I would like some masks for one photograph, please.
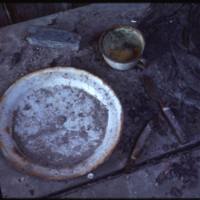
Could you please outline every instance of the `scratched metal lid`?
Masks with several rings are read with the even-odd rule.
[[[12,163],[17,168],[29,174],[49,179],[56,180],[66,179],[83,175],[89,172],[105,161],[105,160],[111,153],[118,142],[120,137],[122,121],[122,108],[118,99],[110,87],[97,77],[85,71],[67,67],[55,67],[57,68],[41,70],[27,75],[19,80],[8,89],[2,98],[0,105],[0,147],[4,157]]]

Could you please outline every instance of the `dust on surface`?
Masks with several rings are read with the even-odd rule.
[[[20,100],[16,107],[15,115],[13,118],[13,134],[16,141],[25,155],[29,157],[33,161],[41,165],[55,167],[72,166],[80,162],[90,156],[101,143],[104,137],[107,124],[108,113],[104,105],[92,96],[82,90],[61,85],[62,86],[57,86],[28,91]]]

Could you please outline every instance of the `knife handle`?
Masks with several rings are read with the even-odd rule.
[[[174,130],[176,134],[176,136],[180,143],[183,144],[187,142],[186,140],[186,136],[181,127],[175,116],[170,107],[162,107],[162,110],[165,117],[171,126]]]

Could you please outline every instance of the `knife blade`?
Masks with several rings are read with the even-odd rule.
[[[125,167],[125,173],[131,173],[132,169],[135,164],[135,162],[138,157],[144,148],[146,144],[146,143],[150,136],[152,132],[152,127],[153,119],[152,119],[146,123],[141,132],[138,138],[137,139],[135,144],[133,148],[132,149],[129,159]]]

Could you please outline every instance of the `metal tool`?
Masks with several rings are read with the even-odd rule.
[[[142,77],[145,89],[149,96],[158,104],[162,114],[163,114],[164,118],[168,121],[169,125],[172,127],[176,134],[175,134],[178,140],[183,145],[186,141],[186,136],[178,122],[170,107],[166,106],[166,105],[160,96],[157,88],[152,78],[146,75],[142,75],[144,76]],[[152,127],[152,123],[153,123],[155,118],[153,117],[145,126],[142,130],[140,135],[136,142],[132,151],[130,155],[130,159],[128,161],[126,165],[125,170],[126,173],[130,173],[135,163],[135,161],[139,155],[142,151],[145,145],[147,140],[151,134]]]
[[[142,130],[140,134],[138,140],[137,138],[136,144],[135,144],[133,149],[130,155],[130,159],[129,159],[127,164],[125,168],[125,172],[128,173],[130,173],[132,168],[135,163],[135,161],[142,151],[145,145],[147,140],[149,137],[151,133],[152,128],[151,127],[153,120],[150,120],[145,126]]]
[[[158,91],[158,89],[152,78],[146,75],[142,75],[144,76],[142,77],[145,89],[148,95],[158,104],[163,115],[168,122],[170,126],[171,126],[175,133],[175,135],[180,143],[182,144],[186,143],[186,136],[181,127],[175,116],[170,107],[167,106],[162,99]]]
[[[131,155],[131,160],[136,160],[138,156],[142,150],[147,140],[148,139],[152,129],[151,130],[150,122],[148,122],[144,128],[137,141],[135,147],[132,152]]]

